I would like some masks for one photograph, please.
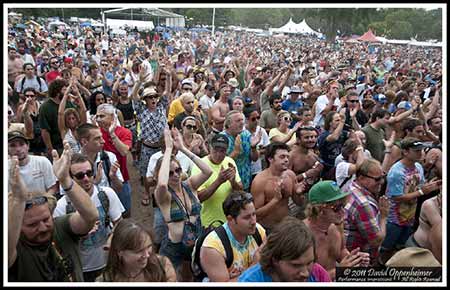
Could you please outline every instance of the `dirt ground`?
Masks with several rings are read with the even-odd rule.
[[[132,158],[131,154],[128,154],[127,163],[130,178],[131,194],[132,200],[131,213],[131,217],[137,221],[141,222],[148,230],[152,230],[153,220],[153,208],[151,204],[147,206],[143,206],[141,203],[142,193],[144,190],[144,186],[141,184],[139,171],[133,164]]]

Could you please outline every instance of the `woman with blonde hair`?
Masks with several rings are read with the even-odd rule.
[[[272,128],[269,132],[269,138],[271,143],[275,142],[279,142],[284,143],[290,146],[294,145],[296,141],[296,135],[295,133],[299,126],[300,126],[300,122],[297,122],[292,129],[289,129],[289,125],[291,124],[292,119],[290,113],[282,109],[277,115],[277,122],[278,126],[276,128]]]
[[[122,219],[116,226],[110,243],[108,261],[105,270],[102,275],[97,278],[97,282],[176,282],[175,270],[167,257],[158,255],[153,251],[151,235],[141,224],[131,219]]]

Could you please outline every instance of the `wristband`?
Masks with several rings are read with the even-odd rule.
[[[422,196],[425,194],[421,188],[419,188],[418,191],[421,197]]]
[[[74,183],[73,179],[71,179],[71,183],[69,187],[67,188],[61,188],[66,192],[70,192],[68,191],[72,190]]]

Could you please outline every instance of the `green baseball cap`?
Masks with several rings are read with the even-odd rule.
[[[308,194],[308,199],[311,204],[318,204],[332,202],[340,199],[350,194],[347,192],[343,192],[339,187],[335,181],[328,180],[326,181],[321,181],[315,184],[310,190]]]

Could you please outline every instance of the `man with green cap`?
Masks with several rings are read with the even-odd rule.
[[[307,217],[304,221],[307,226],[312,230],[316,243],[317,262],[327,270],[332,280],[335,280],[336,266],[345,267],[367,266],[370,260],[368,253],[360,252],[358,247],[350,252],[345,248],[344,236],[341,229],[345,215],[344,208],[346,204],[348,193],[341,190],[335,181],[325,180],[317,183],[313,186],[308,193],[308,198],[309,204],[307,212]]]

